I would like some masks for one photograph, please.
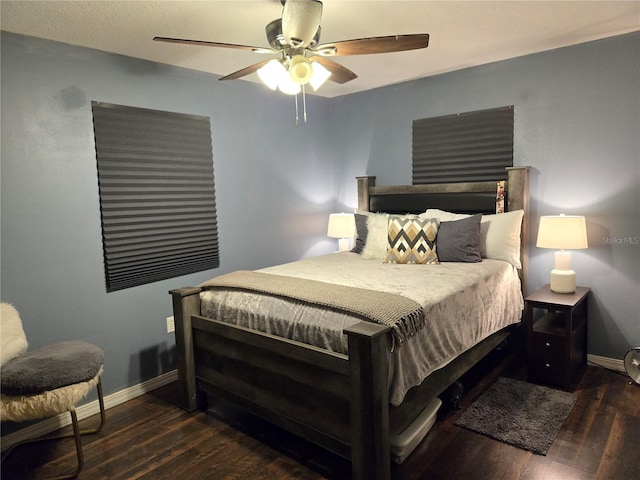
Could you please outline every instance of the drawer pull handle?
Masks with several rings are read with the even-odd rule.
[[[552,367],[551,366],[549,363],[545,363],[545,367],[548,368]]]
[[[549,342],[545,342],[545,346],[548,347],[552,346],[551,345]]]

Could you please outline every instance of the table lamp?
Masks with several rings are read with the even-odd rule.
[[[339,251],[345,251],[349,250],[349,239],[355,237],[355,219],[354,214],[346,213],[334,213],[330,215],[328,224],[327,235],[332,238],[339,238]]]
[[[576,286],[576,274],[571,268],[571,253],[564,249],[583,249],[588,248],[585,217],[560,214],[553,216],[541,216],[540,220],[536,246],[540,248],[551,248],[559,250],[554,257],[555,263],[550,278],[550,286],[552,291],[558,293],[574,293]]]

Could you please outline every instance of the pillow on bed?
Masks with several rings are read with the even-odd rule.
[[[411,264],[438,264],[439,260],[436,251],[436,238],[438,234],[438,219],[421,219],[415,216],[404,216],[390,215],[388,222],[388,249],[384,263]]]
[[[523,210],[516,210],[499,214],[482,215],[480,237],[480,253],[483,258],[496,259],[506,261],[518,268],[522,268],[520,260],[520,237],[522,220],[524,212]],[[470,215],[453,213],[436,209],[429,209],[420,215],[421,218],[431,215],[441,221],[453,221],[470,217]]]
[[[483,215],[481,222],[481,238],[480,247],[482,257],[507,261],[517,268],[522,268],[520,260],[520,244],[521,227],[524,211],[522,210],[516,210],[500,214]]]
[[[481,261],[480,244],[481,220],[482,215],[479,214],[458,220],[452,221],[443,221],[439,224],[437,236],[437,255],[440,262],[456,262],[473,263]]]
[[[363,250],[367,240],[368,233],[367,224],[367,220],[368,216],[359,213],[355,213],[356,236],[353,248],[352,248],[351,252],[361,254]]]
[[[387,241],[388,223],[388,219],[389,215],[385,213],[374,213],[358,210],[355,213],[366,217],[366,239],[361,254],[364,259],[379,259],[383,260],[386,256],[388,240]],[[358,235],[360,234],[356,224]]]
[[[455,213],[445,211],[438,209],[428,209],[419,215],[420,218],[438,218],[441,222],[446,221],[454,221],[470,217],[472,215]]]

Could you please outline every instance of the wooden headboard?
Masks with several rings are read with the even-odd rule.
[[[479,182],[391,186],[375,186],[375,176],[357,177],[358,191],[358,209],[369,211],[404,214],[409,213],[421,213],[430,207],[458,213],[481,213],[488,214],[495,213],[497,182],[493,181]],[[508,178],[505,185],[505,211],[511,211],[520,209],[524,210],[521,238],[521,260],[522,268],[520,272],[523,294],[527,295],[528,263],[529,215],[529,167],[509,167]]]

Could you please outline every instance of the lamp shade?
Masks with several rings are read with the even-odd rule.
[[[355,236],[355,218],[353,214],[347,213],[336,213],[330,214],[327,232],[327,236],[334,238],[351,238]]]
[[[276,89],[282,77],[286,75],[286,71],[284,67],[279,60],[273,59],[260,68],[258,69],[257,73],[262,82],[272,90]]]
[[[552,216],[541,216],[540,219],[536,246],[542,248],[563,249],[584,249],[588,247],[585,217],[583,216],[562,215]]]
[[[317,91],[331,75],[331,72],[318,62],[315,61],[311,63],[313,70],[313,74],[309,82],[315,91]]]
[[[278,89],[283,93],[290,95],[294,95],[298,94],[301,90],[301,86],[297,83],[292,80],[289,74],[285,70],[285,74],[280,78],[278,85]]]

